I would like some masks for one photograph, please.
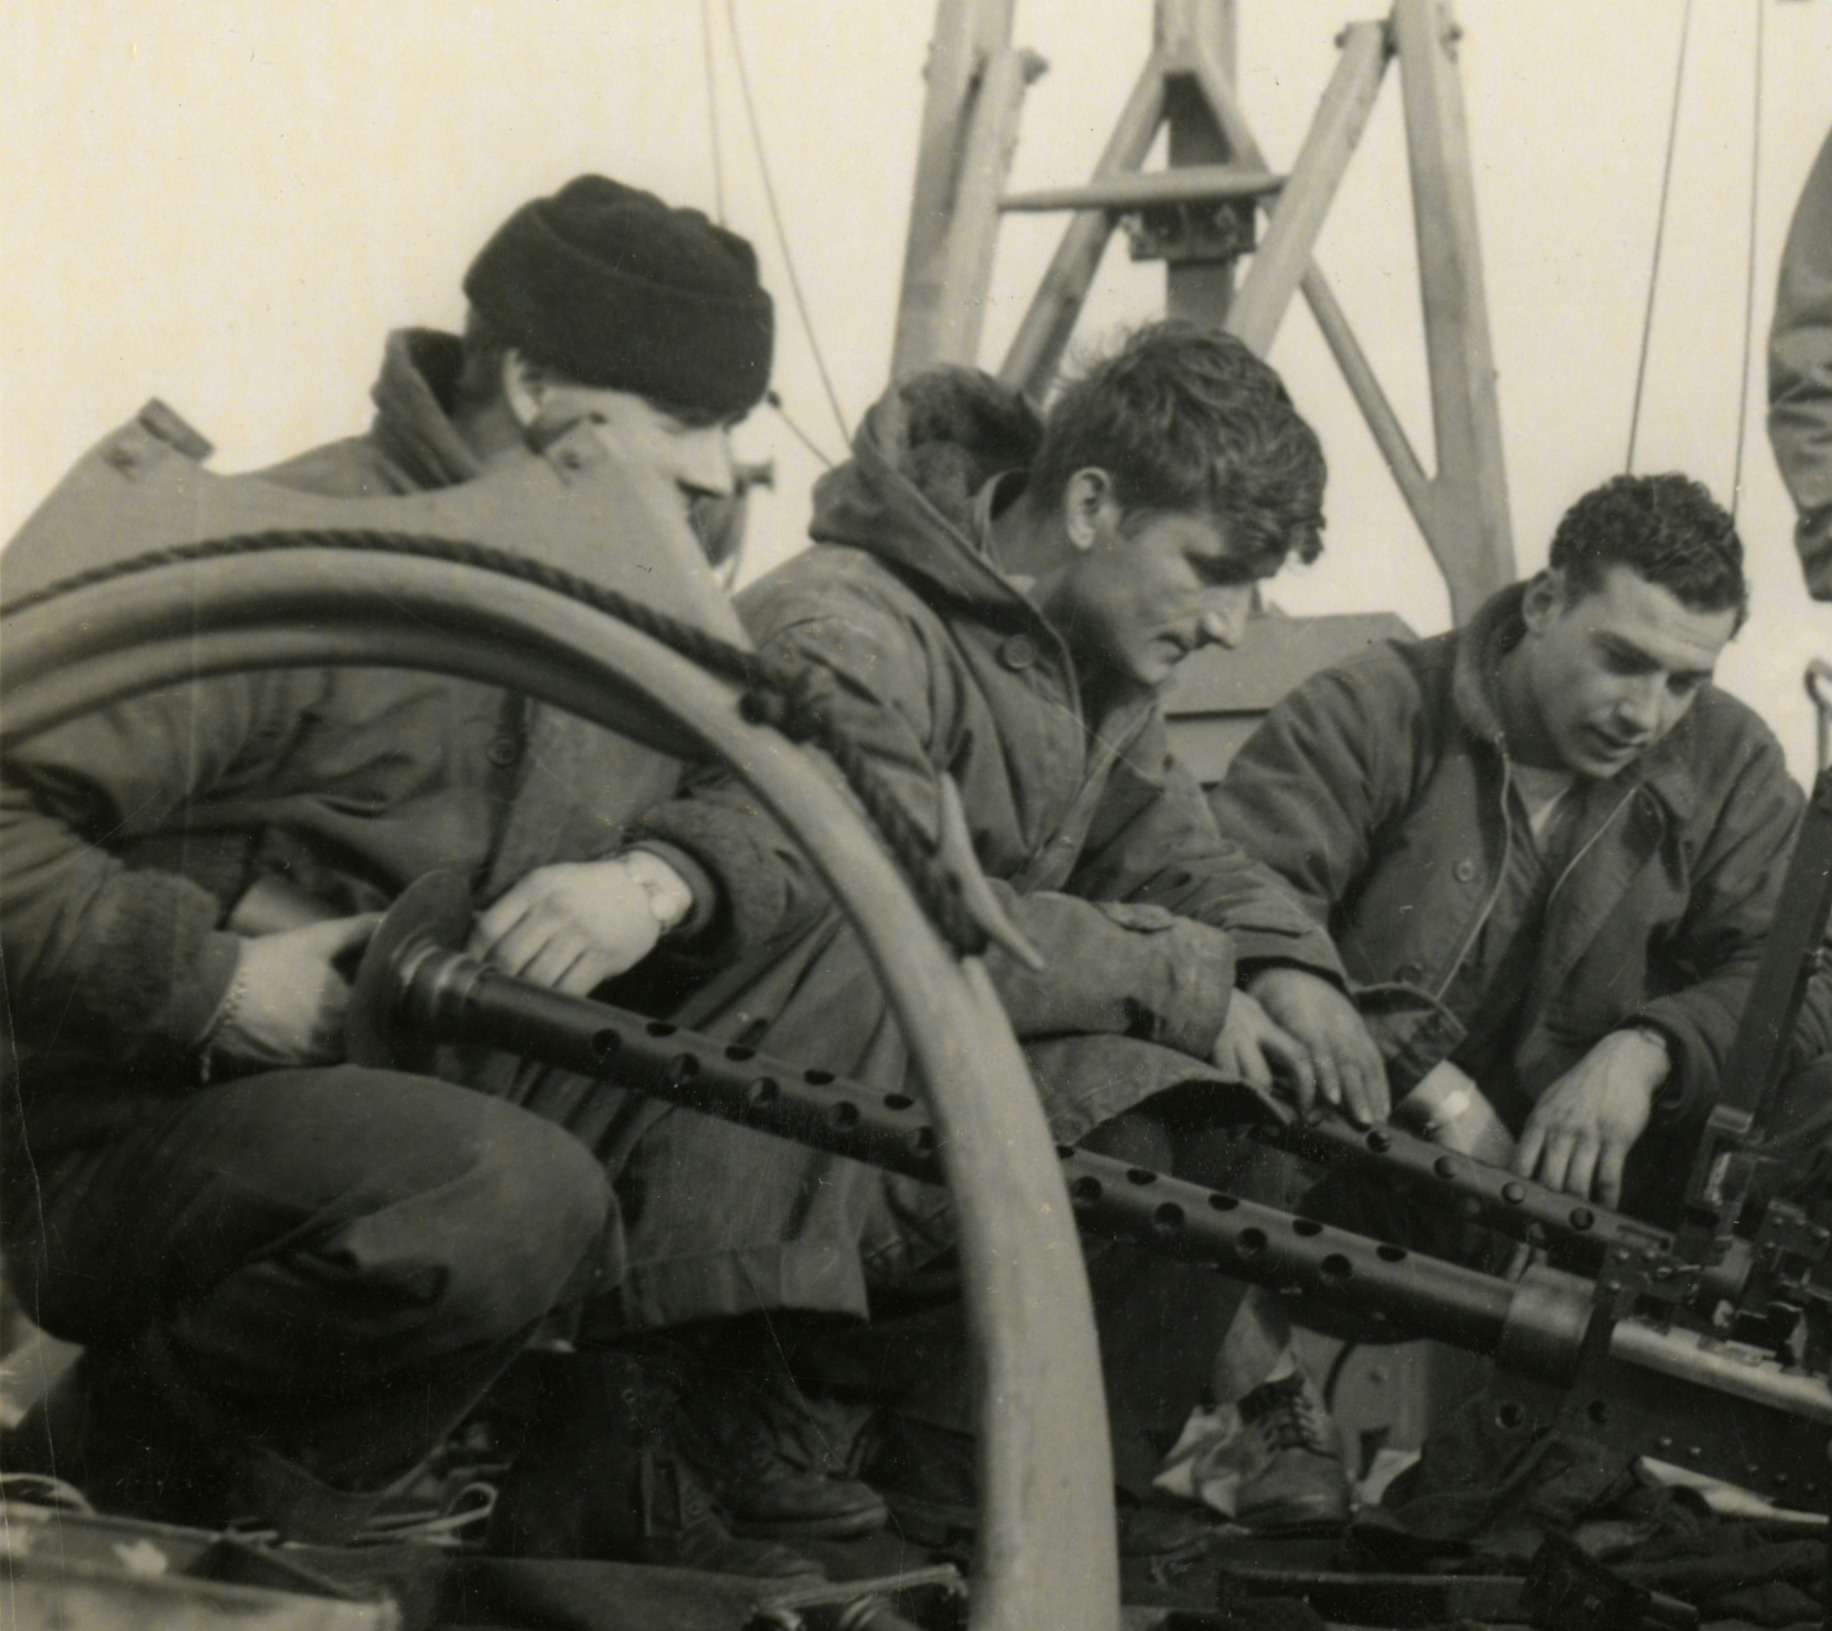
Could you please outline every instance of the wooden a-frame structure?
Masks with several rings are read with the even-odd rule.
[[[1441,0],[1395,0],[1388,19],[1350,24],[1339,37],[1340,59],[1289,174],[1272,174],[1234,92],[1235,0],[1155,0],[1154,44],[1088,184],[1016,196],[1004,195],[1023,97],[1043,60],[1010,42],[1014,0],[938,0],[893,359],[893,373],[941,362],[976,362],[1001,213],[1017,210],[1067,210],[1072,219],[999,371],[1007,382],[1040,394],[1056,371],[1114,227],[1126,223],[1136,257],[1166,260],[1168,312],[1225,327],[1263,355],[1300,289],[1445,579],[1458,623],[1515,574],[1497,399],[1456,50],[1458,29]],[[1312,252],[1392,57],[1400,61],[1433,419],[1435,470],[1426,472]],[[1141,170],[1160,129],[1168,128],[1166,169]]]

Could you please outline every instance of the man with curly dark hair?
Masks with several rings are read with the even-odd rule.
[[[1700,1128],[1717,1094],[1804,804],[1773,735],[1753,711],[1711,683],[1718,656],[1748,616],[1748,592],[1735,523],[1700,484],[1678,474],[1614,477],[1580,499],[1559,523],[1545,571],[1494,596],[1464,629],[1414,644],[1388,643],[1307,682],[1273,708],[1211,798],[1219,825],[1274,869],[1334,937],[1383,1060],[1396,1119],[1581,1198],[1671,1222]],[[1289,1326],[1275,1299],[1255,1293],[1230,1336],[1226,1357],[1243,1388],[1268,1369],[1287,1373]],[[1795,1064],[1811,1063],[1805,1026]]]
[[[1061,394],[1043,421],[1018,395],[972,369],[943,369],[903,380],[865,418],[849,461],[817,485],[812,547],[746,591],[739,605],[761,651],[827,678],[854,738],[918,823],[937,821],[940,775],[953,777],[981,865],[1007,914],[1048,958],[1040,975],[995,947],[985,965],[1023,1042],[1057,1139],[1195,1176],[1204,1134],[1279,1067],[1378,1112],[1379,1058],[1346,998],[1328,938],[1259,866],[1222,838],[1191,774],[1170,755],[1157,695],[1184,655],[1238,639],[1259,579],[1317,551],[1325,468],[1320,446],[1273,371],[1233,338],[1175,322],[1145,327]],[[614,1299],[626,1349],[677,1369],[729,1378],[795,1357],[825,1358],[950,1245],[943,1192],[685,1111],[670,1111],[642,1139],[640,1186],[623,1186],[632,1266]],[[741,787],[723,776],[649,812],[640,823],[695,904],[674,956],[693,959],[693,1023],[730,1041],[903,1092],[909,1057],[865,956],[813,873]],[[1108,1366],[1121,1485],[1141,1497],[1200,1388],[1237,1297],[1211,1272],[1114,1246],[1091,1265]],[[972,1409],[956,1288],[930,1300],[934,1345],[901,1344],[897,1369],[920,1372],[904,1416],[902,1484],[889,1493],[907,1534],[972,1522]],[[504,1527],[539,1529],[547,1490],[594,1476],[575,1413],[555,1403],[540,1478],[506,1492]],[[748,1531],[782,1535],[799,1514],[771,1507],[767,1489],[738,1477],[716,1491]]]

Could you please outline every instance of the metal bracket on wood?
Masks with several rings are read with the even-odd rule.
[[[1156,260],[1172,265],[1232,263],[1255,249],[1256,212],[1250,199],[1152,204],[1121,217],[1128,238],[1130,255],[1134,262]]]

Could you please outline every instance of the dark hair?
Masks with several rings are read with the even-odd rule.
[[[1668,591],[1686,607],[1699,612],[1735,611],[1739,629],[1748,615],[1748,585],[1743,570],[1743,547],[1732,519],[1701,483],[1673,471],[1656,475],[1618,475],[1580,498],[1561,518],[1550,548],[1549,565],[1563,573],[1568,604],[1600,589],[1609,568],[1623,565],[1648,582]]]
[[[1077,470],[1097,466],[1114,478],[1116,499],[1128,517],[1179,511],[1204,511],[1225,519],[1240,551],[1263,557],[1271,569],[1291,554],[1308,563],[1320,553],[1326,464],[1317,435],[1297,411],[1276,372],[1231,335],[1179,319],[1140,327],[1111,355],[1064,388],[1047,415],[1043,438],[1029,477],[1034,500],[1054,506]]]

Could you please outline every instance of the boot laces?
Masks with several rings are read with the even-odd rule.
[[[1331,1455],[1327,1419],[1321,1404],[1300,1373],[1261,1385],[1239,1402],[1242,1420],[1252,1426],[1271,1453],[1297,1448],[1321,1455]]]
[[[824,1473],[837,1458],[795,1383],[786,1373],[733,1370],[708,1365],[695,1387],[681,1400],[682,1432],[689,1448],[755,1480],[781,1475],[785,1469],[805,1473]]]

